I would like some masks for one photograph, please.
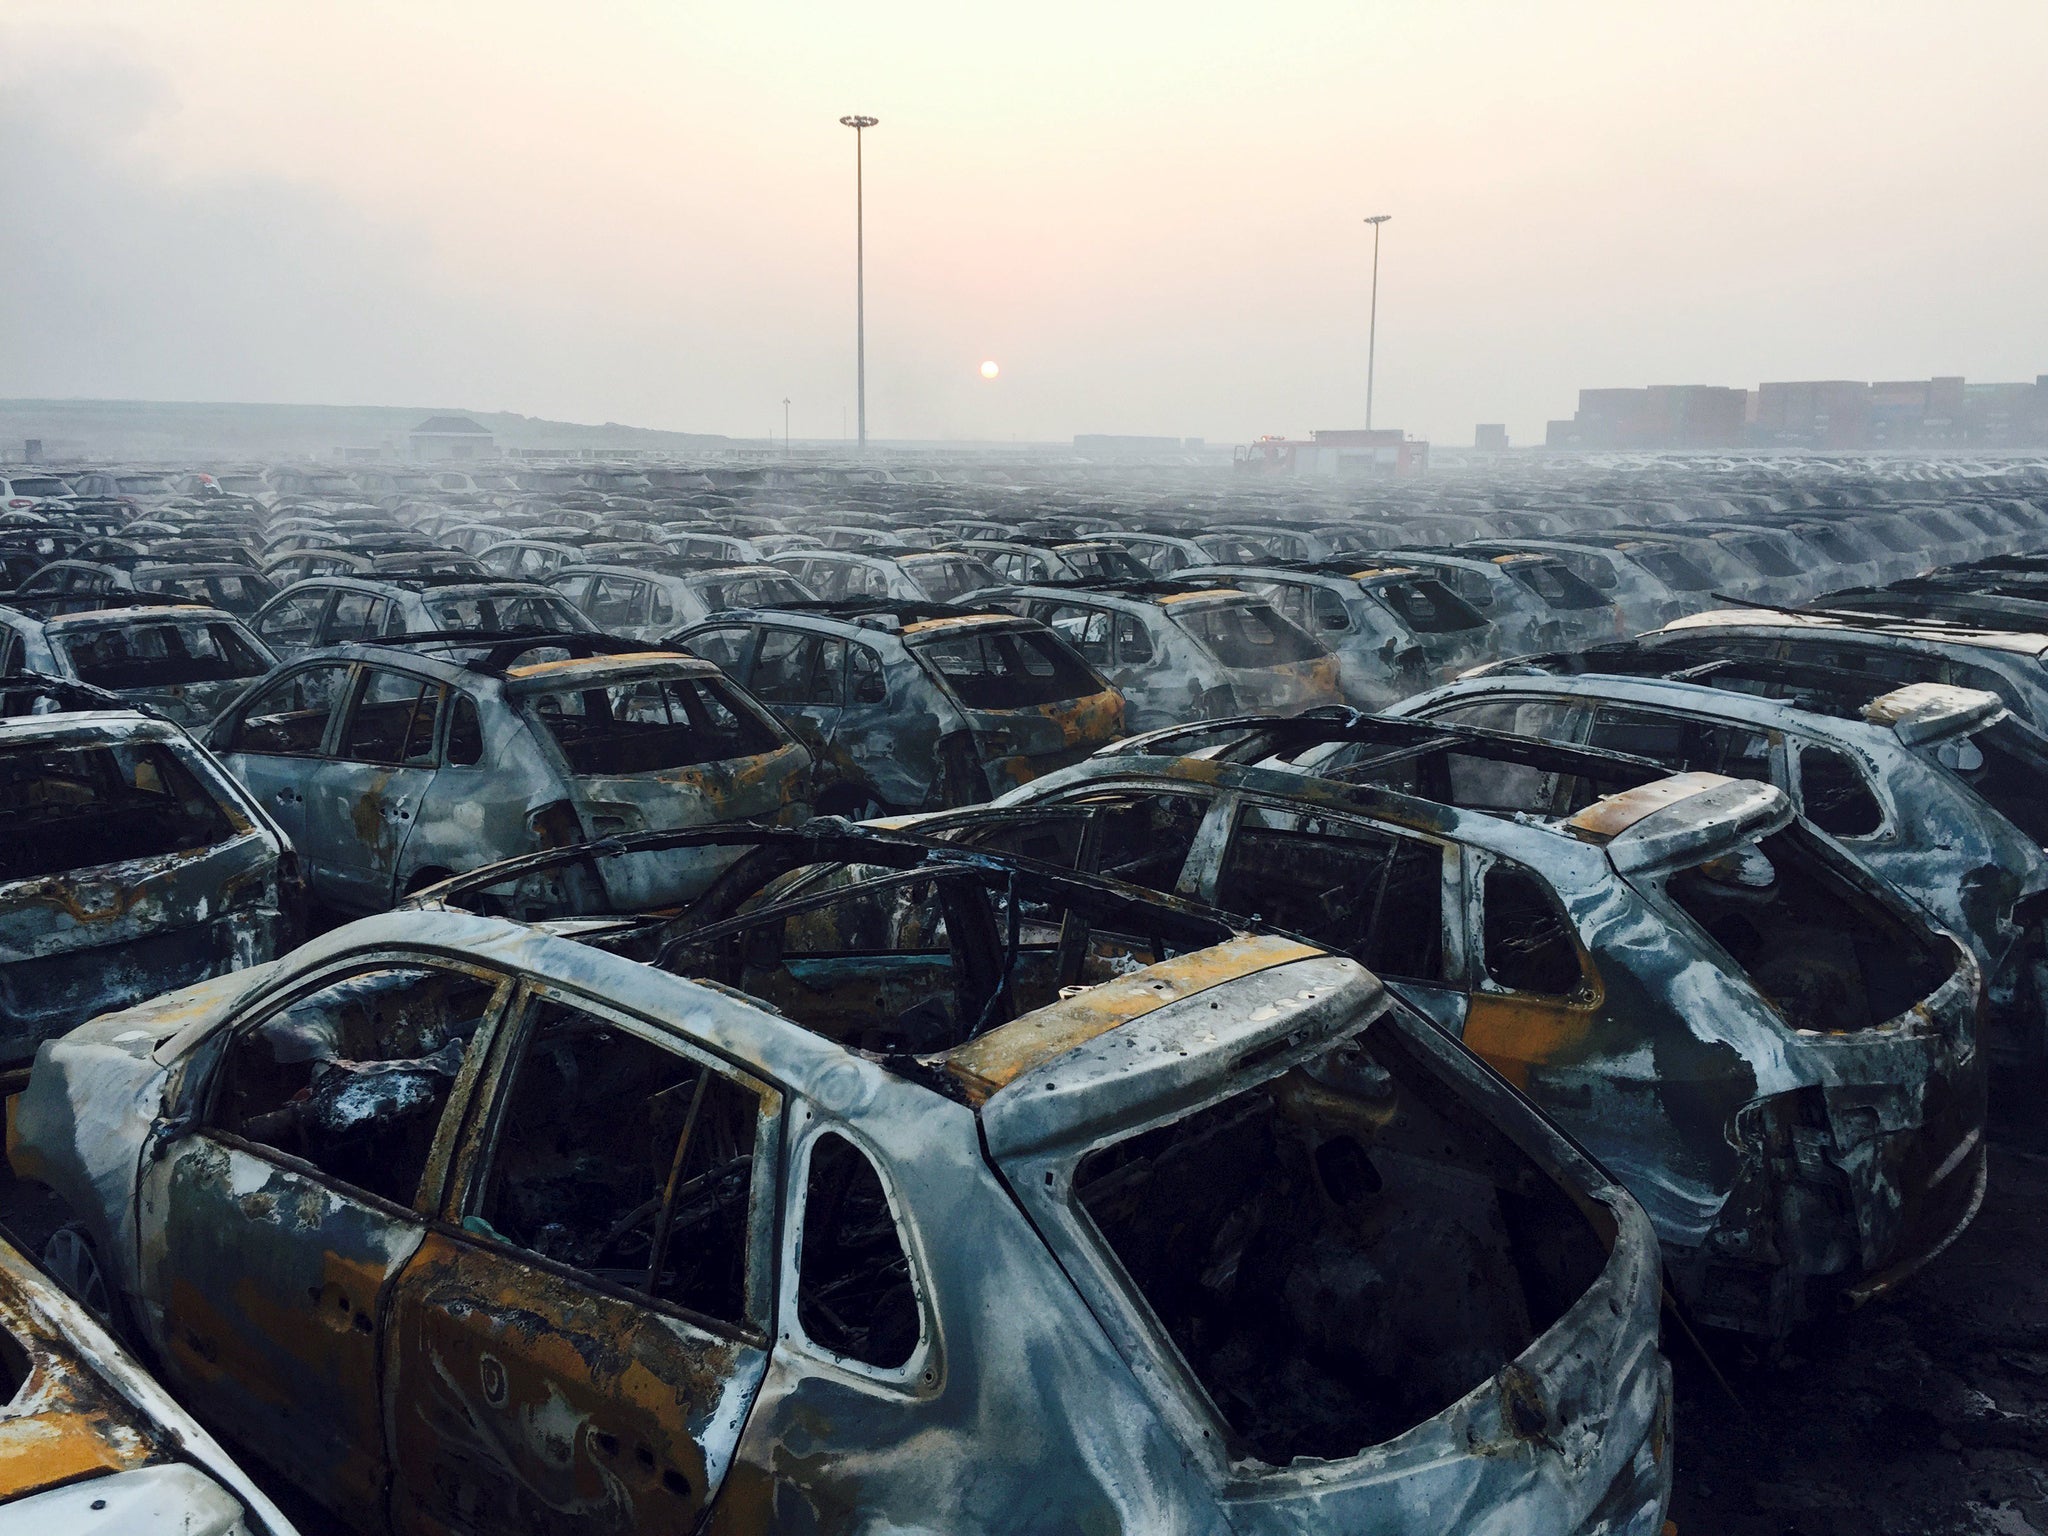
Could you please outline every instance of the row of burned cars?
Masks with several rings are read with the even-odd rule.
[[[1501,548],[1218,549],[1162,575],[1132,530],[891,532],[837,508],[786,550],[691,557],[663,542],[507,579],[466,570],[307,570],[248,615],[129,586],[17,596],[0,614],[22,646],[0,689],[0,1056],[29,1069],[8,1107],[10,1165],[51,1214],[40,1270],[0,1252],[0,1318],[22,1343],[0,1454],[14,1508],[78,1529],[285,1530],[207,1430],[325,1517],[368,1532],[725,1529],[1664,1532],[1675,1434],[1660,1328],[1771,1343],[1903,1284],[1966,1227],[1984,1194],[1986,1076],[1999,1060],[2043,1055],[2048,730],[2048,564],[2016,526],[1996,551],[1926,542],[1912,573],[1846,568],[1765,597],[1715,577],[1664,613],[1624,608],[1635,577],[1566,559],[1606,544],[1492,530]],[[295,553],[347,560],[472,558],[451,544],[369,552],[368,514],[221,507],[222,527],[323,520]],[[1468,566],[1508,594],[1578,593],[1524,633],[1459,592]],[[899,575],[974,561],[954,591],[830,588],[826,568]],[[1704,513],[1617,540],[1687,553]],[[627,579],[646,585],[645,624],[603,606]],[[1843,528],[1904,514],[1802,505]],[[337,631],[350,593],[385,605]]]

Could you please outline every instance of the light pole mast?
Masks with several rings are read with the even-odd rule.
[[[864,454],[867,444],[865,401],[864,313],[864,217],[863,150],[864,130],[878,124],[878,118],[864,115],[846,115],[838,121],[856,131],[856,241],[857,393],[858,449]]]
[[[1390,219],[1391,215],[1382,214],[1366,217],[1364,221],[1373,228],[1374,236],[1369,327],[1368,368],[1368,384],[1366,426],[1369,431],[1372,427],[1373,413],[1374,369],[1376,347],[1377,274],[1379,259],[1380,226]]]
[[[785,458],[790,455],[790,410],[791,402],[789,397],[784,397],[782,402],[785,418]]]

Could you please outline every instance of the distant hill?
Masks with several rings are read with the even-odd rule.
[[[432,416],[467,416],[491,432],[500,450],[701,450],[729,446],[733,440],[723,436],[654,430],[611,423],[596,425],[555,421],[508,412],[471,411],[449,406],[395,407],[139,401],[0,399],[0,461],[19,461],[28,439],[41,439],[45,459],[111,459],[149,462],[334,457],[339,449],[372,450],[397,458],[407,453],[409,432]]]

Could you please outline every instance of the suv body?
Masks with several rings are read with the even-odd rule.
[[[579,609],[550,588],[531,582],[477,578],[458,573],[447,576],[389,577],[332,575],[295,582],[264,606],[251,622],[252,627],[277,654],[289,657],[322,647],[401,635],[473,631],[493,633],[527,629],[558,634],[595,629]]]
[[[884,553],[858,550],[810,549],[775,555],[768,563],[784,571],[823,600],[862,599],[917,603],[950,601],[993,584],[1000,578],[976,556],[962,551]]]
[[[146,601],[42,615],[31,608],[0,607],[0,678],[28,671],[73,680],[106,690],[130,707],[150,710],[195,729],[208,721],[253,678],[262,676],[277,658],[242,621],[221,610],[194,605],[161,605]],[[56,599],[50,607],[66,607],[67,599]],[[67,601],[82,603],[97,600],[82,596]]]
[[[270,960],[295,942],[300,891],[293,851],[281,829],[211,757],[177,726],[124,711],[88,709],[0,719],[0,1067],[26,1063],[41,1042],[95,1016],[213,976]]]
[[[786,603],[816,601],[816,593],[777,565],[730,565],[677,573],[608,565],[565,566],[547,582],[603,632],[652,641],[724,610],[734,608],[770,608]]]
[[[1432,573],[1491,621],[1504,655],[1530,649],[1548,649],[1616,638],[1631,632],[1616,605],[1557,556],[1532,553],[1482,554],[1430,548],[1392,551],[1387,558]]]
[[[1590,670],[1567,676],[1502,674],[1466,679],[1396,705],[1390,713],[1647,757],[1674,772],[1703,771],[1776,784],[1794,802],[1805,825],[1932,913],[1946,930],[1971,942],[1984,971],[1997,1033],[1986,1040],[2040,1054],[2047,1041],[2041,983],[2048,960],[2048,854],[1941,761],[1946,743],[1963,741],[1993,726],[2004,707],[1991,694],[1924,683],[1878,694],[1852,719],[1705,682],[1602,675],[1594,658]]]
[[[1975,1033],[1982,977],[1971,951],[1837,850],[1799,828],[1781,790],[1702,773],[1667,777],[1649,761],[1412,721],[1355,716],[1197,726],[1140,737],[1011,795],[983,815],[1087,860],[1091,819],[1105,817],[1095,857],[1118,851],[1121,877],[1279,923],[1357,958],[1525,1091],[1639,1197],[1657,1227],[1674,1288],[1696,1319],[1775,1338],[1836,1302],[1881,1293],[1944,1248],[1975,1214],[1984,1185],[1985,1072]]]
[[[1291,624],[1265,599],[1228,586],[1179,582],[1104,586],[1027,586],[999,589],[1002,605],[1055,628],[1114,683],[1127,700],[1129,727],[1135,730],[1250,711],[1285,713],[1342,702],[1338,660],[1319,639]]]
[[[1123,734],[1125,705],[1117,690],[1060,637],[1028,619],[928,605],[877,603],[823,603],[806,609],[737,610],[673,634],[668,643],[714,660],[811,745],[818,759],[817,806],[821,813],[868,813],[975,803],[1078,759]]]
[[[2036,731],[2048,731],[2048,633],[1981,629],[1902,617],[1794,613],[1765,609],[1718,609],[1687,617],[1641,638],[1643,644],[1819,664],[1900,683],[1933,682],[1990,692]]]
[[[1291,622],[1315,636],[1337,656],[1344,701],[1367,709],[1403,697],[1432,682],[1445,680],[1493,656],[1490,621],[1431,574],[1404,566],[1375,566],[1341,559],[1312,568],[1223,565],[1189,568],[1184,580],[1218,579],[1262,597]]]
[[[302,855],[313,895],[343,911],[381,911],[414,888],[494,860],[581,839],[750,818],[797,819],[806,814],[810,754],[765,712],[704,661],[581,635],[514,638],[457,635],[404,645],[349,644],[299,656],[233,702],[212,726],[207,739],[230,770],[285,828]],[[658,872],[643,861],[624,861],[606,872],[624,900],[687,897],[718,868],[709,856],[693,868]],[[566,654],[555,660],[531,660],[543,650]]]
[[[440,907],[372,918],[319,938],[264,973],[101,1020],[51,1048],[21,1101],[16,1166],[75,1206],[117,1298],[194,1403],[316,1502],[370,1529],[486,1533],[534,1524],[595,1533],[831,1527],[943,1531],[1172,1530],[1294,1536],[1406,1526],[1417,1509],[1453,1507],[1507,1530],[1657,1536],[1671,1483],[1669,1371],[1658,1351],[1656,1247],[1637,1205],[1538,1116],[1347,960],[1174,903],[981,855],[868,837],[849,850],[797,852],[802,892],[681,933],[656,921],[590,942]],[[854,1048],[859,991],[994,1014],[978,1039],[883,1061]],[[1071,996],[1038,916],[1095,936]],[[1032,932],[1004,955],[997,891],[1031,902]],[[726,933],[739,970],[654,944]],[[828,936],[873,928],[885,948],[851,956]],[[860,976],[851,989],[793,980],[801,968]],[[402,1084],[344,1117],[348,1088]],[[1447,1305],[1445,1275],[1471,1277]]]

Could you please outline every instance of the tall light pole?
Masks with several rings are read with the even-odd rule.
[[[1380,226],[1390,219],[1392,215],[1380,214],[1366,217],[1364,222],[1373,227],[1374,235],[1368,357],[1368,386],[1366,424],[1368,430],[1372,428],[1373,414],[1374,365],[1376,348],[1377,274],[1379,260]]]
[[[846,115],[838,120],[843,125],[853,128],[856,133],[857,367],[858,450],[864,454],[867,444],[865,401],[864,322],[864,199],[862,150],[865,130],[878,124],[878,118],[865,115]]]
[[[790,410],[791,400],[785,396],[781,402],[784,408],[785,422],[785,456],[788,457],[790,453]]]

